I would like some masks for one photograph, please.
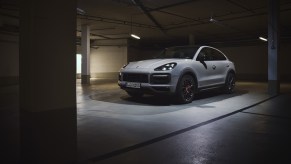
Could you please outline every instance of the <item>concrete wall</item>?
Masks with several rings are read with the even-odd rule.
[[[221,49],[228,57],[228,58],[234,62],[237,70],[238,78],[238,79],[245,80],[256,80],[267,81],[268,75],[268,49],[267,45],[255,45],[253,46],[230,47],[223,47],[218,49]],[[283,43],[280,48],[279,59],[279,64],[280,76],[281,80],[286,81],[291,81],[291,69],[288,69],[288,65],[291,60],[291,56],[289,51],[290,44],[289,44]]]
[[[18,40],[18,36],[0,35],[0,61],[0,86],[3,85],[11,85],[18,84],[19,76],[19,51]]]
[[[265,81],[267,80],[268,62],[268,56],[267,45],[255,45],[257,46],[252,46],[232,47],[226,47],[218,48],[223,51],[229,59],[235,63],[237,74],[238,79],[245,80],[261,80]]]
[[[113,40],[98,40],[94,42],[91,44],[90,55],[90,66],[91,78],[98,78],[117,79],[118,77],[118,73],[120,69],[123,65],[127,64],[128,47],[127,46],[127,39],[115,39]],[[81,46],[77,46],[77,54],[81,54]],[[80,74],[77,74],[77,78],[80,78]]]
[[[150,59],[158,55],[162,52],[162,48],[161,50],[155,49],[141,49],[133,46],[129,46],[128,49],[128,60],[129,62],[133,61],[137,61],[142,60]]]
[[[127,46],[100,46],[99,48],[95,49],[91,49],[91,57],[90,55],[91,64],[90,62],[91,76],[93,78],[104,78],[117,79],[118,77],[118,72],[122,66],[126,64],[127,62]]]

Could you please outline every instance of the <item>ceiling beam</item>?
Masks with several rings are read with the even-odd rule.
[[[91,36],[95,36],[100,37],[106,39],[112,39],[112,38],[105,36],[97,34],[91,33],[90,34]]]
[[[169,12],[167,11],[157,10],[157,8],[154,9],[146,6],[145,7],[148,12],[150,12],[154,11],[166,14],[173,16],[179,17],[180,18],[187,19],[192,21],[196,21],[201,23],[203,22],[198,19],[196,19],[188,17],[174,13]],[[129,5],[137,6],[137,4],[130,3],[125,1],[116,0],[112,0],[120,3],[123,3]]]
[[[132,0],[132,2],[138,6],[154,24],[165,34],[166,34],[166,31],[165,30],[161,25],[151,14],[143,4],[140,0]]]
[[[101,35],[96,34],[92,33],[90,33],[90,36],[95,36],[100,37],[106,39],[112,39],[112,38]],[[77,30],[77,32],[83,32],[81,30]]]
[[[260,13],[252,14],[241,16],[237,16],[229,18],[226,18],[218,20],[218,21],[222,22],[223,21],[235,20],[247,18],[252,17],[264,15],[267,15],[267,12],[262,12]],[[167,28],[167,30],[177,29],[187,27],[196,26],[206,24],[213,23],[209,21],[204,23],[199,23],[193,24],[193,23],[181,25],[173,27]]]
[[[114,27],[110,27],[106,28],[101,28],[95,29],[91,29],[91,31],[96,31],[109,30],[117,29]]]
[[[233,0],[227,0],[227,2],[228,2],[243,9],[252,13],[254,13],[256,12],[248,7],[246,7],[246,6],[239,3]]]
[[[148,10],[149,12],[154,11],[156,11],[164,9],[173,7],[186,4],[189,3],[191,3],[198,0],[187,0],[185,1],[180,2],[167,5],[155,8]]]
[[[220,15],[216,15],[215,18],[215,19],[220,18],[219,21],[226,21],[240,19],[251,17],[259,16],[264,15],[268,14],[267,13],[266,11],[262,12],[256,12],[253,14],[247,14],[248,11],[244,11],[246,10],[239,12],[233,12],[225,14]],[[191,21],[185,22],[179,23],[181,24],[176,24],[175,26],[167,27],[166,26],[166,30],[178,29],[181,28],[195,26],[206,24],[212,23],[209,20],[209,18],[200,18],[200,20],[204,23],[192,23]],[[261,7],[259,8],[253,9],[254,11],[259,10],[266,9],[265,7]],[[283,12],[288,11],[291,9],[281,9],[280,12]],[[244,14],[244,13],[248,15],[240,16],[236,16],[234,15],[239,15]],[[229,16],[233,16],[229,18],[223,18]]]
[[[195,19],[187,17],[173,13],[168,12],[160,10],[158,11],[156,12],[158,12],[170,15],[185,19],[197,22],[201,23],[205,23],[204,22],[198,19]]]
[[[87,15],[83,15],[77,14],[77,18],[80,19],[82,19],[92,21],[97,21],[109,23],[116,24],[124,25],[128,26],[132,26],[144,28],[156,29],[158,27],[151,25],[150,25],[139,23],[138,23],[124,20],[108,18],[97,16]]]

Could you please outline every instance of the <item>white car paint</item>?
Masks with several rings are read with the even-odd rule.
[[[143,92],[143,88],[149,90],[153,93],[164,93],[175,94],[177,85],[179,81],[183,76],[184,74],[189,73],[196,77],[196,87],[198,90],[207,88],[211,88],[217,86],[221,86],[225,85],[227,75],[231,70],[235,75],[235,66],[222,52],[215,48],[207,46],[185,46],[181,47],[173,47],[168,49],[171,58],[161,59],[152,59],[140,61],[131,62],[126,66],[120,70],[120,75],[118,83],[121,88],[127,91],[131,90],[138,92]],[[161,74],[156,76],[164,77],[167,73],[170,77],[170,79],[167,83],[156,84],[151,81],[151,76],[154,74]],[[225,60],[204,60],[202,61],[198,59],[198,55],[201,53],[207,54],[205,59],[212,59],[211,56],[215,53],[219,53],[222,55],[217,55],[221,58],[225,58]],[[176,63],[176,65],[173,69],[169,70],[155,70],[156,68],[169,63]],[[134,77],[135,75],[139,76],[141,73],[144,79],[148,78],[147,81],[139,81],[136,79],[126,80],[125,76],[129,75]],[[188,57],[180,58],[173,58],[177,56],[171,56],[171,50],[179,55],[185,55]],[[136,85],[131,83],[127,88],[127,82],[140,83]],[[140,86],[140,88],[129,88],[134,86],[136,87]],[[195,49],[192,55],[190,50]],[[167,51],[164,52],[167,54]]]

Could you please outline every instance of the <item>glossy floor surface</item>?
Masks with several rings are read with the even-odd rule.
[[[118,88],[115,80],[92,80],[92,85],[82,85],[77,80],[78,134],[78,163],[119,164],[123,163],[130,164],[159,164],[163,163],[168,164],[207,164],[212,163],[216,164],[235,163],[291,163],[291,84],[281,84],[281,94],[270,97],[267,93],[267,84],[255,82],[238,82],[234,94],[222,94],[218,91],[200,93],[192,103],[183,105],[177,104],[167,97],[156,97],[147,95],[140,99],[134,99]],[[0,122],[1,132],[0,149],[2,153],[0,163],[8,159],[12,163],[16,163],[19,155],[19,127],[18,86],[0,87]]]
[[[90,86],[82,85],[77,82],[78,120],[78,157],[80,163],[100,163],[104,164],[119,163],[180,163],[190,164],[198,163],[291,163],[291,153],[290,149],[291,143],[291,84],[281,84],[282,93],[277,96],[270,96],[266,93],[267,89],[267,83],[237,82],[235,94],[222,94],[218,91],[200,93],[192,103],[183,105],[177,104],[167,97],[146,96],[139,99],[134,99],[118,88],[115,81],[94,80]]]

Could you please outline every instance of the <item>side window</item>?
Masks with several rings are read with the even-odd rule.
[[[201,50],[198,55],[196,59],[196,61],[202,61],[203,59],[203,62],[206,58],[205,48]]]
[[[212,55],[215,61],[216,60],[226,60],[226,58],[223,54],[218,51],[214,49],[212,49]]]
[[[209,61],[213,60],[212,53],[211,54],[211,49],[207,48],[203,48],[199,53],[196,60],[199,61],[203,60],[204,61]]]

